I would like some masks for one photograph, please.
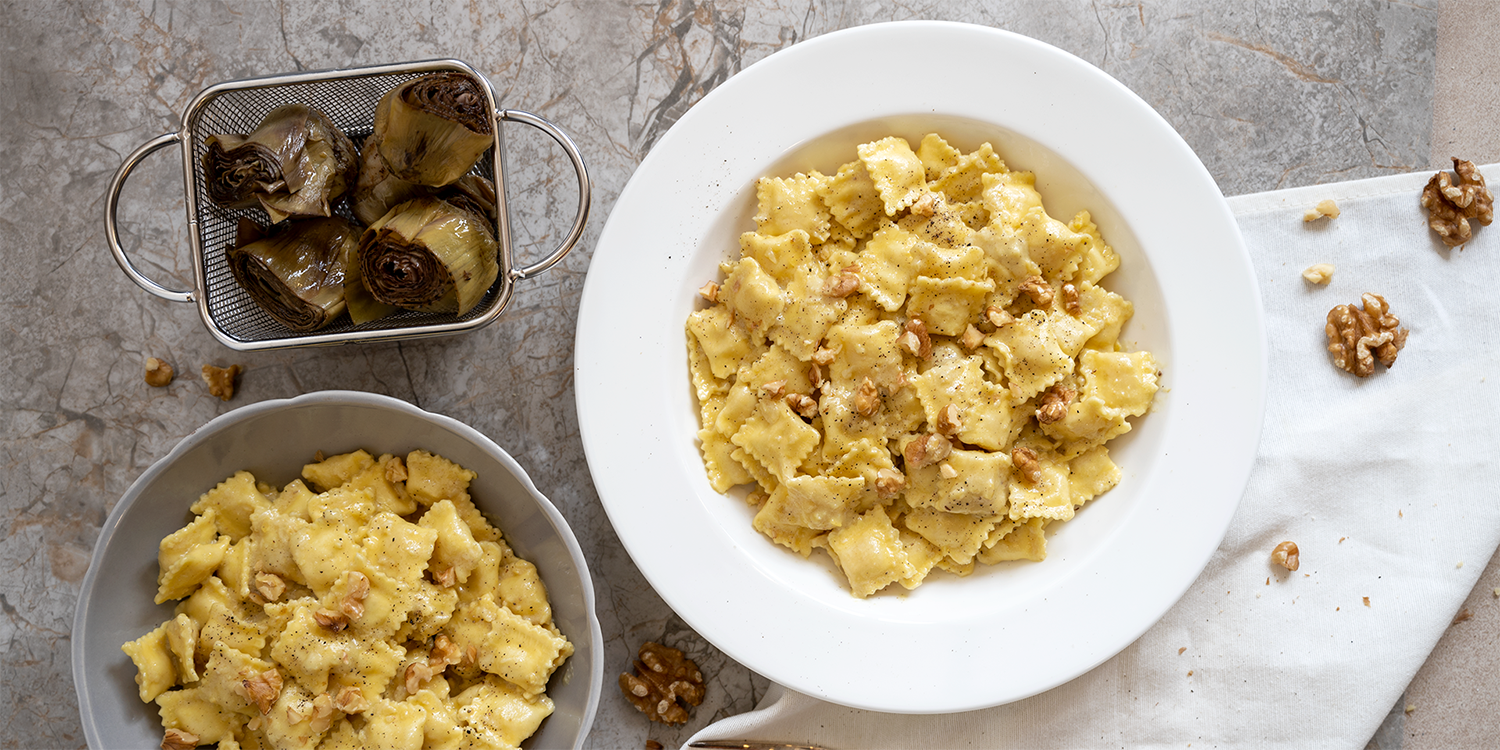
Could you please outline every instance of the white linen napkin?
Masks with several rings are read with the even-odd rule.
[[[709,725],[691,739],[764,739],[815,744],[834,750],[917,748],[1253,747],[1258,748],[1363,747],[1449,625],[1500,541],[1500,281],[1500,225],[1477,228],[1465,249],[1446,249],[1429,229],[1418,197],[1431,172],[1240,196],[1229,200],[1248,245],[1263,296],[1269,345],[1268,407],[1256,464],[1234,521],[1217,553],[1181,601],[1135,643],[1091,672],[1044,694],[997,708],[952,715],[892,715],[842,708],[775,685],[756,710]],[[1357,303],[1365,291],[1383,295],[1411,335],[1393,368],[1361,380],[1334,368],[1325,349],[1324,319],[1334,304]],[[1300,569],[1293,574],[1270,564],[1271,550],[1286,539],[1300,547]],[[1331,197],[1343,212],[1335,219],[1304,223],[1305,210]],[[1313,263],[1331,263],[1337,268],[1327,287],[1307,283],[1300,273]],[[1204,341],[1203,346],[1235,346],[1234,341]],[[1500,180],[1500,164],[1481,169]]]

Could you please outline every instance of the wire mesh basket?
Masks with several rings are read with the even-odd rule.
[[[562,259],[580,239],[589,213],[591,187],[585,164],[571,139],[548,121],[524,111],[499,109],[491,82],[460,60],[432,60],[362,68],[300,73],[218,83],[202,91],[184,110],[181,130],[149,140],[126,158],[112,180],[106,200],[106,237],[115,259],[127,276],[148,292],[168,300],[196,303],[205,325],[222,344],[240,351],[403,339],[461,333],[492,323],[508,304],[516,282],[541,273]],[[235,243],[240,219],[248,218],[264,225],[267,217],[258,209],[229,209],[216,205],[208,196],[204,160],[210,135],[252,133],[268,112],[286,104],[299,103],[321,110],[358,145],[373,131],[376,105],[386,92],[412,78],[443,72],[467,74],[479,84],[495,121],[492,146],[472,171],[493,181],[496,188],[496,218],[492,228],[498,247],[499,277],[475,307],[462,314],[404,311],[356,326],[346,315],[320,330],[298,333],[272,318],[234,278],[225,251]],[[503,121],[538,127],[568,154],[578,177],[579,202],[573,225],[556,248],[533,264],[517,266],[513,253],[504,177]],[[118,205],[123,187],[130,174],[150,153],[172,146],[180,147],[195,281],[192,290],[167,289],[141,272],[122,248],[117,227]],[[338,201],[334,210],[346,219],[355,220],[345,201]]]

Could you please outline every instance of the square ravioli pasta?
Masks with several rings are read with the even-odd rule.
[[[517,748],[554,709],[545,691],[550,677],[574,651],[553,622],[547,592],[534,565],[518,557],[476,507],[467,491],[476,474],[427,451],[375,456],[361,450],[316,460],[279,491],[241,470],[201,496],[190,508],[195,518],[160,543],[158,604],[178,599],[173,618],[121,648],[136,665],[140,699],[156,706],[164,728],[163,749],[216,745],[221,750],[249,748]]]
[[[1047,532],[1121,481],[1107,444],[1150,410],[1162,374],[1148,351],[1126,351],[1118,337],[1134,311],[1131,302],[1101,284],[1120,263],[1086,210],[1064,222],[1046,213],[1033,173],[1009,170],[988,142],[968,154],[931,133],[916,146],[896,135],[857,146],[856,157],[833,172],[762,177],[757,186],[755,228],[740,235],[740,257],[721,263],[722,276],[699,290],[704,302],[686,321],[689,372],[700,411],[699,444],[709,483],[718,493],[749,484],[756,531],[805,557],[823,549],[847,579],[853,596],[865,598],[894,584],[915,589],[936,569],[964,577],[980,565],[1045,559]]]

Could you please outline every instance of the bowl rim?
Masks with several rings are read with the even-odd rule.
[[[591,653],[595,654],[588,677],[591,687],[582,715],[575,748],[582,746],[592,727],[603,692],[603,638],[597,612],[594,585],[585,555],[569,524],[549,498],[540,492],[526,471],[507,451],[476,429],[456,419],[420,408],[398,398],[370,392],[345,390],[323,390],[284,399],[272,399],[242,406],[217,416],[192,431],[138,477],[115,504],[100,529],[77,598],[72,625],[70,651],[71,669],[85,741],[89,748],[105,747],[94,717],[90,693],[85,688],[84,640],[80,635],[89,613],[92,593],[108,547],[124,515],[136,504],[146,487],[188,451],[217,434],[268,412],[311,405],[350,405],[388,409],[429,421],[466,439],[502,463],[522,483],[557,532],[577,567],[587,616]]]

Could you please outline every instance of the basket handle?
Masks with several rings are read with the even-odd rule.
[[[578,180],[579,204],[573,225],[561,242],[549,255],[536,263],[513,270],[510,274],[512,278],[519,280],[541,273],[557,263],[571,251],[583,234],[591,203],[591,184],[586,167],[576,146],[568,136],[548,121],[529,112],[508,109],[498,112],[497,120],[517,122],[537,128],[552,138],[566,153],[572,161]]]
[[[105,235],[111,251],[117,263],[131,280],[151,294],[171,301],[190,302],[194,299],[194,291],[180,291],[166,288],[144,275],[129,259],[120,243],[117,222],[118,205],[123,186],[132,171],[149,154],[181,141],[181,133],[174,132],[159,136],[143,144],[127,157],[115,174],[108,189],[105,211]]]

